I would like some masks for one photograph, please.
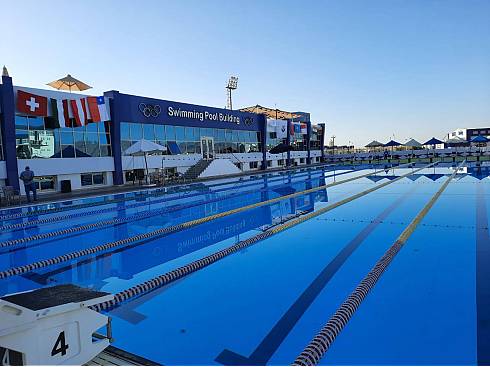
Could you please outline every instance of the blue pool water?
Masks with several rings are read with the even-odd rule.
[[[390,182],[386,186],[273,235],[195,272],[169,285],[131,299],[108,312],[113,318],[114,345],[158,363],[176,365],[290,364],[328,320],[361,280],[454,171],[451,167],[435,166],[412,174],[413,168],[399,167],[375,173],[372,167],[336,169],[326,167],[257,175],[170,188],[95,197],[32,207],[0,211],[0,271],[168,227],[260,202],[363,175],[369,176],[216,219],[194,226],[0,280],[0,295],[37,288],[68,283],[114,293],[119,292],[266,231],[290,220],[319,210],[365,190]],[[465,167],[453,179],[319,363],[339,365],[363,365],[489,364],[490,360],[490,239],[488,227],[489,179],[481,169]],[[90,224],[118,220],[116,224],[87,228]],[[71,233],[52,235],[54,231],[81,227]],[[35,239],[45,233],[47,238]]]

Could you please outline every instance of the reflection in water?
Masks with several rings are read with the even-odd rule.
[[[115,249],[69,264],[65,263],[21,276],[23,280],[19,282],[10,281],[10,286],[19,283],[10,292],[23,290],[35,287],[57,284],[70,283],[92,288],[100,289],[113,279],[130,280],[138,274],[170,261],[226,240],[223,246],[245,239],[289,216],[314,211],[314,203],[328,200],[326,190],[320,190],[315,192],[282,201],[269,206],[260,207],[208,222],[201,225],[155,239],[145,241],[128,247]],[[235,199],[221,200],[211,205],[205,204],[181,210],[174,217],[178,217],[180,222],[218,213],[233,208],[305,190],[325,184],[325,177],[309,173],[302,181],[295,180],[295,175],[285,175],[278,185],[277,179],[263,177],[257,181],[257,192],[245,194],[239,200]],[[162,225],[162,216],[142,223],[124,223],[114,227],[113,238],[127,238],[130,234],[130,229],[139,226],[144,231],[149,231],[150,226]],[[117,204],[117,217],[124,218],[127,214],[123,202]],[[217,193],[207,192],[206,199],[210,201],[220,197]],[[19,251],[16,256],[22,256],[27,250]],[[0,288],[6,286],[5,282],[0,282]],[[107,237],[103,243],[111,241]],[[162,271],[155,270],[155,275]],[[4,294],[6,289],[0,289]]]

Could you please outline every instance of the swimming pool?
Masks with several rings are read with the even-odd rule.
[[[448,166],[433,165],[376,170],[370,167],[338,169],[321,167],[216,181],[166,189],[157,189],[2,211],[0,217],[0,295],[59,284],[70,283],[121,295],[121,302],[104,308],[113,318],[115,346],[161,364],[283,365],[293,363],[296,359],[426,204],[436,197],[432,206],[338,334],[318,364],[452,364],[490,364],[490,240],[488,228],[488,179],[485,169],[465,165],[458,171]]]

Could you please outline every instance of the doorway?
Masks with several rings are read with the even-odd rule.
[[[214,158],[214,139],[211,137],[201,137],[201,152],[202,150],[203,159],[208,160],[210,160]]]

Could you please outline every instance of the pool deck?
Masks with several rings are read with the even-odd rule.
[[[144,358],[122,350],[113,346],[109,346],[102,352],[92,360],[85,364],[87,366],[154,366],[159,364]]]
[[[58,192],[38,194],[38,200],[33,203],[27,203],[25,195],[20,197],[20,204],[7,206],[2,203],[1,207],[11,209],[44,203],[58,202],[67,200],[94,197],[106,195],[128,193],[147,189],[160,188],[167,188],[215,180],[232,178],[246,176],[258,175],[277,172],[296,170],[324,166],[334,166],[330,163],[315,163],[317,164],[304,165],[291,167],[267,169],[266,171],[260,170],[243,172],[231,175],[213,176],[198,179],[174,182],[170,182],[165,185],[159,185],[153,184],[149,185],[128,183],[121,185],[107,186],[83,190],[78,190],[67,193]]]

